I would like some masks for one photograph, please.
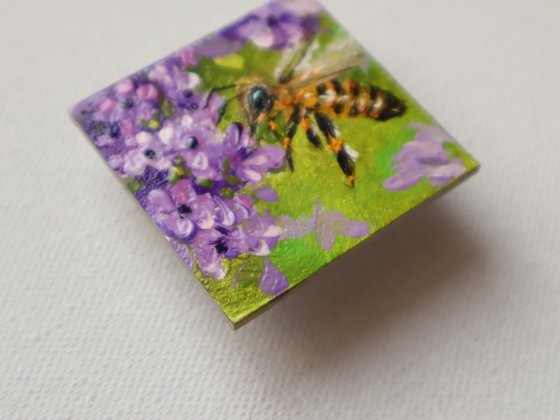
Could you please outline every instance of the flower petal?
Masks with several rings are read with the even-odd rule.
[[[258,284],[260,289],[266,294],[270,296],[275,296],[282,292],[286,290],[289,286],[288,282],[284,274],[276,267],[272,263],[269,258],[266,258],[264,268]]]
[[[259,199],[263,201],[270,202],[274,202],[278,201],[278,194],[270,185],[266,184],[257,188],[253,191],[254,195]]]
[[[166,213],[174,211],[176,207],[171,197],[166,191],[162,190],[152,190],[148,195],[148,200],[151,205],[159,212],[166,212]]]

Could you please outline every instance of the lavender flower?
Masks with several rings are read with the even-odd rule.
[[[196,54],[208,57],[216,57],[231,54],[251,41],[260,48],[267,48],[280,49],[296,47],[300,42],[316,33],[319,27],[317,14],[322,11],[322,7],[313,0],[289,0],[285,1],[273,1],[248,15],[216,34],[204,38],[195,43],[193,47]]]
[[[217,280],[221,280],[225,278],[226,274],[226,270],[222,262],[223,258],[219,253],[215,246],[211,246],[211,242],[207,242],[204,233],[195,237],[195,244],[191,245],[197,265],[200,270],[203,274],[208,275]]]
[[[368,235],[370,231],[369,226],[367,222],[351,220],[345,217],[341,212],[328,210],[317,200],[315,206],[313,216],[309,218],[304,218],[294,219],[288,216],[281,216],[277,223],[284,230],[278,240],[294,238],[301,238],[311,233],[315,233],[318,243],[323,250],[330,250],[333,246],[336,239],[337,235],[355,238],[360,238]]]
[[[198,58],[195,50],[192,46],[188,46],[181,49],[173,55],[178,58],[181,68],[187,69],[194,66],[198,64]]]
[[[239,124],[233,124],[228,127],[224,140],[224,147],[223,151],[220,155],[226,159],[226,167],[240,180],[253,184],[257,184],[263,180],[264,174],[278,168],[282,167],[284,163],[285,152],[282,148],[272,145],[263,145],[259,146],[255,140],[250,135],[248,130]]]
[[[148,72],[148,79],[160,87],[166,98],[176,105],[183,108],[193,111],[201,108],[202,95],[196,93],[195,90],[200,82],[200,78],[197,74],[187,71],[182,67],[183,63],[188,61],[190,57],[183,57],[183,60],[175,57],[171,57],[161,62],[155,64]]]
[[[193,176],[200,179],[215,180],[221,177],[220,169],[217,164],[210,161],[210,156],[221,143],[223,135],[212,119],[209,119],[205,112],[201,111],[190,114],[186,114],[179,118],[166,122],[158,134],[159,140],[169,152],[175,161],[180,156],[185,168]]]
[[[217,207],[216,211],[219,216],[219,220],[213,231],[205,234],[205,243],[212,245],[221,256],[228,259],[235,258],[243,254],[249,254],[262,256],[270,253],[271,249],[275,246],[282,231],[280,227],[275,225],[275,219],[267,213],[260,215],[254,205],[253,199],[249,196],[244,194],[238,194],[232,199],[223,199],[218,196],[213,196]]]
[[[216,149],[221,144],[223,135],[216,125],[217,121],[215,108],[223,105],[223,99],[213,98],[210,103],[208,109],[189,112],[166,121],[161,129],[154,133],[140,131],[133,137],[125,140],[127,148],[123,156],[113,155],[108,158],[114,169],[121,169],[125,175],[141,176],[147,167],[168,171],[180,156],[188,167],[189,173],[197,177],[207,179],[216,179],[221,172],[217,163],[213,167],[209,161],[208,151],[212,150],[214,154]]]
[[[121,162],[123,172],[128,175],[143,175],[147,166],[161,170],[168,169],[171,165],[171,161],[166,152],[166,147],[161,143],[156,135],[146,132],[139,132],[135,137],[127,141],[127,145],[129,146],[129,150],[124,157],[122,161],[118,161],[113,159],[116,165]]]
[[[194,269],[194,261],[191,252],[187,246],[176,240],[170,238],[169,241],[171,245],[176,252],[179,256],[187,265],[191,270]]]
[[[262,201],[269,202],[273,202],[278,201],[279,197],[278,198],[278,194],[270,185],[266,184],[256,188],[253,192],[254,196],[260,200]]]
[[[268,214],[259,215],[250,196],[243,194],[237,194],[234,199],[222,199],[217,196],[213,196],[215,207],[215,223],[212,228],[204,229],[199,229],[196,235],[189,243],[199,268],[203,273],[217,279],[225,277],[225,270],[222,263],[222,259],[233,259],[245,254],[250,254],[258,256],[264,256],[268,255],[277,242],[282,230],[279,226],[275,225],[275,219]]]
[[[414,140],[405,144],[393,159],[393,169],[398,173],[385,181],[384,188],[395,191],[401,191],[411,187],[424,178],[428,178],[434,187],[442,187],[450,181],[464,174],[466,169],[464,164],[460,158],[451,159],[451,153],[444,148],[445,143],[450,143],[454,142],[451,136],[439,126],[427,125],[416,123],[409,126],[417,132]]]
[[[304,39],[316,32],[318,28],[318,22],[316,16],[309,14],[304,14],[300,15],[293,12],[297,10],[307,10],[295,8],[291,10],[285,7],[282,2],[272,2],[255,11],[221,32],[222,36],[234,42],[244,42],[251,41],[256,45],[262,48],[273,48],[277,49],[292,48],[296,46]]]
[[[274,296],[286,290],[289,286],[288,282],[284,274],[276,267],[272,263],[268,257],[265,260],[265,266],[262,273],[258,283],[259,288],[265,293],[270,296]]]
[[[114,85],[112,89],[101,96],[97,98],[97,102],[95,105],[95,112],[91,115],[92,120],[108,124],[108,129],[103,138],[98,138],[98,143],[101,141],[106,145],[111,143],[107,138],[115,139],[121,137],[127,138],[135,133],[136,127],[141,121],[147,121],[151,120],[158,107],[159,92],[155,86],[149,83],[141,82],[130,77],[122,80]]]
[[[153,210],[154,218],[157,223],[167,236],[174,238],[184,243],[188,243],[194,236],[198,229],[210,229],[215,225],[216,207],[214,200],[209,194],[197,195],[192,186],[188,180],[181,180],[176,185],[169,189],[160,189],[151,191],[148,196],[148,200]]]
[[[319,244],[323,250],[330,250],[333,246],[337,235],[354,238],[360,238],[368,235],[370,231],[369,226],[367,222],[351,220],[345,217],[341,212],[328,210],[317,202],[313,218],[315,222],[315,233]]]
[[[227,247],[225,254],[228,258],[234,258],[243,254],[250,254],[260,256],[265,256],[270,254],[271,250],[275,247],[282,232],[282,228],[275,224],[275,219],[267,213],[263,215],[258,215],[255,208],[249,218],[241,220],[234,230],[225,233],[223,237],[223,242]]]

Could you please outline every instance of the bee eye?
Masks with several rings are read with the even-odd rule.
[[[249,105],[254,114],[257,115],[264,111],[264,110],[268,108],[269,104],[269,95],[265,88],[260,87],[256,87],[251,90],[248,100],[249,101]]]

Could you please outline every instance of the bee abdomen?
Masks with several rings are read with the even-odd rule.
[[[371,85],[369,89],[368,95],[370,99],[365,115],[371,118],[381,121],[385,121],[389,119],[403,115],[406,110],[406,106],[404,102],[391,93],[378,87]]]
[[[406,110],[406,106],[403,101],[398,98],[390,92],[373,85],[361,84],[349,78],[343,82],[334,79],[328,82],[317,85],[314,92],[317,96],[317,108],[322,112],[341,118],[369,117],[379,121],[384,121],[402,115]]]

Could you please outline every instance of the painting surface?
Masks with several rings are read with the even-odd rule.
[[[120,178],[233,323],[239,323],[259,309],[417,205],[478,167],[477,162],[424,110],[395,81],[319,4],[312,1],[273,1],[228,26],[123,79],[73,106],[69,111],[115,173]]]

